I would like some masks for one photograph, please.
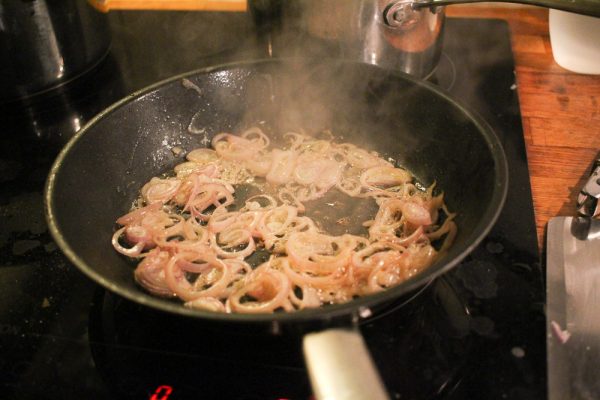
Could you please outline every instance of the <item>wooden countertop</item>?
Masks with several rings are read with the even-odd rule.
[[[101,11],[106,12],[110,10],[182,10],[207,11],[247,11],[247,0],[88,0],[88,2]]]
[[[516,75],[534,204],[538,242],[542,250],[545,226],[550,218],[559,215],[572,215],[576,213],[575,203],[578,192],[588,177],[592,163],[600,150],[600,75],[585,75],[569,72],[558,65],[553,59],[548,28],[548,10],[536,7],[520,7],[480,6],[452,6],[446,8],[448,16],[458,17],[495,18],[507,20],[510,26],[512,47],[516,65]]]

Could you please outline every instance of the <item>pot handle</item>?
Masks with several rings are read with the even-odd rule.
[[[384,400],[389,399],[387,392],[378,374],[361,335],[357,329],[352,330],[346,329],[333,329],[320,332],[307,334],[303,339],[303,352],[315,398],[319,400]]]
[[[600,1],[596,0],[579,0],[575,1],[555,0],[491,0],[492,2],[509,3],[516,3],[532,5],[550,8],[580,14],[597,17],[600,17]],[[445,6],[447,5],[473,3],[484,2],[489,0],[424,0],[422,1],[418,0],[411,3],[414,9],[419,9],[425,7]]]

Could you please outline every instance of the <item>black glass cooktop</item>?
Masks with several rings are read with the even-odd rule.
[[[251,38],[252,26],[244,14],[125,12],[110,14],[114,45],[108,57],[89,73],[42,96],[0,106],[0,398],[31,399],[112,399],[116,398],[161,399],[310,399],[311,393],[296,337],[292,335],[266,335],[220,328],[146,309],[102,290],[69,263],[51,239],[44,221],[42,191],[47,172],[60,147],[91,117],[124,95],[160,79],[207,65],[247,57],[258,44]],[[509,160],[510,184],[506,206],[493,230],[462,264],[418,293],[365,319],[360,328],[392,399],[546,399],[546,367],[543,270],[539,259],[527,164],[508,27],[503,21],[449,19],[446,26],[443,56],[431,81],[447,89],[455,98],[484,117],[499,135]]]

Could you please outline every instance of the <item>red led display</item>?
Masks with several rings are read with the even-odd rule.
[[[166,385],[160,385],[155,391],[150,398],[150,400],[167,400],[171,394],[173,390],[174,389],[170,386]]]

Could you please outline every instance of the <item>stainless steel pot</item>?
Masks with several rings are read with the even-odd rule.
[[[276,0],[249,0],[250,9],[258,26],[264,30],[279,30],[286,38],[302,35],[300,53],[314,53],[315,43],[327,45],[325,55],[373,64],[402,71],[420,78],[425,78],[433,72],[439,60],[443,44],[444,10],[443,6],[462,3],[476,3],[484,0],[296,0],[292,1]],[[596,0],[580,0],[576,1],[554,0],[495,0],[499,2],[510,2],[542,6],[582,14],[600,17],[600,3]]]
[[[106,16],[96,10],[84,0],[30,0],[26,1],[0,0],[0,101],[4,101],[26,97],[51,88],[63,83],[92,67],[107,54],[110,42],[110,37]]]
[[[324,42],[336,48],[337,53],[343,58],[360,61],[402,71],[421,78],[426,77],[433,72],[439,60],[442,48],[444,13],[442,8],[434,7],[423,10],[414,10],[410,2],[394,0],[348,0],[342,1],[298,0],[291,2],[283,2],[281,16],[283,30],[289,29],[307,33],[311,38]]]

